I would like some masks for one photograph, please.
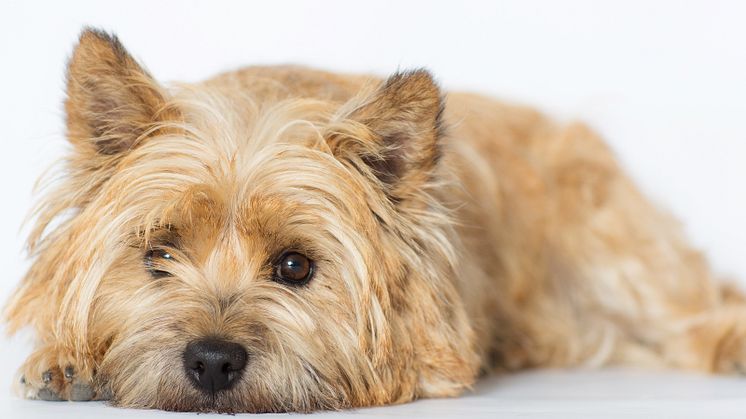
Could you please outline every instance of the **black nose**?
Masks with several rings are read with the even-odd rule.
[[[210,338],[193,341],[188,344],[184,352],[184,362],[187,373],[198,388],[206,392],[213,393],[230,388],[238,379],[247,362],[247,354],[245,349],[239,344],[215,338]]]

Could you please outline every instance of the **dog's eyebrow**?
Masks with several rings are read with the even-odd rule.
[[[135,243],[130,244],[131,247],[152,247],[153,243],[157,243],[159,245],[179,249],[181,244],[181,236],[179,233],[178,229],[171,224],[160,226],[155,226],[148,228],[143,228],[137,229],[132,235],[137,239]]]

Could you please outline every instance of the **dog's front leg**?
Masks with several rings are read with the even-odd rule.
[[[39,345],[27,359],[21,368],[18,381],[22,395],[27,398],[53,401],[60,400],[82,401],[107,399],[108,396],[101,383],[97,381],[95,374],[95,363],[92,358],[86,359],[71,349],[62,344],[47,343]]]
[[[48,266],[60,266],[54,261],[42,256],[31,270],[10,301],[5,313],[8,324],[8,332],[12,333],[22,328],[30,326],[36,333],[36,346],[21,367],[16,378],[16,391],[25,398],[47,400],[92,400],[108,398],[102,380],[96,376],[96,370],[108,346],[110,338],[93,339],[89,336],[103,336],[100,324],[96,321],[84,328],[72,326],[77,323],[71,319],[69,313],[81,313],[81,307],[87,304],[63,304],[65,292],[71,288],[65,277],[52,275]],[[92,318],[98,317],[93,313]],[[88,317],[86,312],[83,316]]]

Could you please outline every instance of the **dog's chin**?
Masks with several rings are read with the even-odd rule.
[[[111,401],[114,406],[143,409],[155,409],[168,411],[208,413],[226,413],[230,414],[245,413],[280,413],[292,411],[307,412],[311,410],[302,407],[296,408],[288,405],[283,401],[262,397],[257,392],[246,389],[241,390],[235,389],[209,394],[194,388],[188,382],[177,385],[172,385],[165,391],[157,391],[158,395],[137,395],[127,394],[115,395]]]
[[[289,412],[300,413],[308,413],[318,410],[338,409],[339,407],[324,404],[307,400],[303,403],[295,404],[288,400],[273,399],[269,397],[263,397],[257,394],[236,394],[232,392],[220,392],[214,395],[208,395],[202,394],[197,397],[164,398],[155,405],[147,407],[169,411],[186,412],[235,414],[242,413],[285,413]]]
[[[203,394],[197,397],[166,398],[157,402],[157,404],[145,407],[169,411],[186,412],[211,413],[225,413],[229,414],[248,413],[280,413],[292,411],[292,408],[283,407],[278,403],[272,403],[268,400],[264,401],[254,401],[248,400],[244,397],[237,397],[228,393],[222,392],[214,395],[209,395]]]

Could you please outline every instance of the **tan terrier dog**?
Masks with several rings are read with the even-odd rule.
[[[384,81],[293,67],[252,67],[221,75],[200,84],[161,87],[127,52],[113,35],[85,29],[70,61],[67,77],[67,131],[71,147],[64,178],[36,209],[36,225],[29,239],[33,265],[6,308],[11,332],[30,324],[38,335],[38,345],[17,377],[24,397],[51,400],[109,399],[118,406],[194,411],[247,412],[306,411],[401,403],[419,398],[457,396],[470,387],[481,373],[535,367],[628,364],[730,373],[742,372],[746,358],[746,306],[740,293],[716,281],[702,256],[687,244],[676,222],[649,202],[633,185],[602,141],[583,125],[560,126],[531,109],[502,104],[477,94],[449,93],[446,99],[426,70],[397,73]]]

